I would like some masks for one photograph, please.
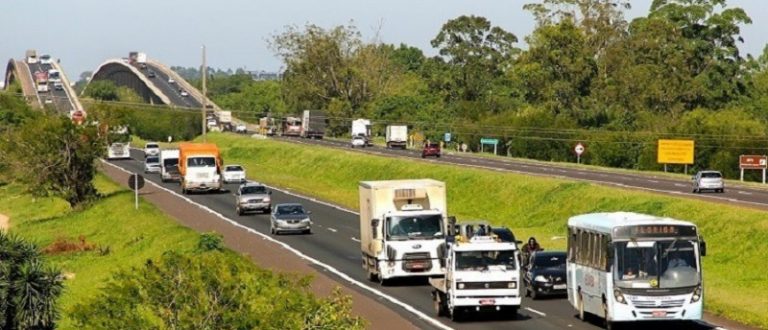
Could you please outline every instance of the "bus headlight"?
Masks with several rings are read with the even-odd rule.
[[[622,293],[622,292],[617,289],[614,289],[614,296],[617,302],[622,304],[626,304],[626,301]]]
[[[698,286],[694,291],[690,302],[693,303],[694,303],[698,302],[701,298],[701,294],[702,290],[701,286]]]

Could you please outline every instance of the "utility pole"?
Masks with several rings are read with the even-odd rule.
[[[206,142],[206,124],[207,88],[206,84],[207,74],[206,51],[205,44],[202,47],[202,67],[201,69],[202,85],[202,132],[203,142]]]

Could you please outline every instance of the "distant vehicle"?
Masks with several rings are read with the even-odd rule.
[[[238,165],[225,165],[224,170],[223,177],[224,183],[241,182],[246,182],[246,171],[242,166]]]
[[[34,64],[38,63],[38,60],[36,51],[32,49],[26,51],[25,57],[28,64]]]
[[[267,117],[263,117],[259,119],[259,134],[269,136],[273,136],[275,135],[277,131],[277,127],[275,123],[275,119],[273,118]]]
[[[390,149],[395,148],[406,149],[408,138],[408,131],[407,126],[403,125],[390,125],[386,127],[386,146]]]
[[[531,255],[528,268],[523,276],[526,289],[526,295],[535,300],[541,296],[550,295],[563,295],[567,294],[566,273],[566,252],[562,251],[536,251]]]
[[[54,85],[54,89],[57,91],[61,91],[65,88],[63,88],[63,84],[60,82],[55,82]]]
[[[49,96],[48,98],[45,98],[44,103],[47,104],[51,104],[55,103],[53,101],[53,98],[52,100]]]
[[[130,159],[130,142],[131,136],[127,126],[119,126],[111,129],[106,125],[100,126],[100,131],[107,136],[107,160],[120,159]]]
[[[724,192],[724,182],[722,174],[718,171],[713,171],[700,171],[695,174],[692,178],[693,184],[693,193],[700,193],[706,190],[722,193]]]
[[[49,91],[48,80],[48,73],[45,71],[36,71],[34,74],[35,78],[35,82],[37,86],[37,91],[40,92],[47,92]]]
[[[73,122],[77,124],[82,124],[85,120],[85,115],[84,111],[80,110],[75,110],[70,112],[70,117]]]
[[[145,157],[154,156],[158,156],[160,153],[160,147],[158,143],[154,142],[148,142],[145,144],[144,151]]]
[[[351,147],[353,148],[357,147],[364,148],[366,145],[366,141],[364,137],[362,136],[353,136],[351,142]]]
[[[179,149],[166,149],[160,151],[161,175],[161,179],[163,182],[174,181],[180,181],[180,175],[178,166],[179,158]]]
[[[170,84],[174,84],[175,82],[175,80],[173,78],[169,77],[168,79],[168,83]]]
[[[219,125],[222,129],[224,131],[231,131],[232,129],[232,115],[231,111],[218,111],[217,114]]]
[[[422,158],[426,158],[428,156],[433,156],[439,158],[440,158],[441,154],[441,149],[439,144],[437,143],[426,143],[425,141],[424,147],[423,147],[421,156]]]
[[[493,234],[497,236],[500,241],[505,242],[513,242],[519,245],[523,242],[517,241],[515,236],[513,232],[508,228],[504,227],[493,227],[492,230]]]
[[[265,185],[253,182],[241,184],[235,194],[236,212],[239,215],[243,215],[250,212],[261,211],[265,213],[269,213],[272,211],[271,196],[272,192],[267,189]]]
[[[157,156],[150,156],[145,158],[144,171],[144,173],[161,173],[161,167],[160,158]]]
[[[147,75],[148,78],[155,78],[156,76],[155,72],[152,70],[148,70]]]
[[[245,124],[238,124],[235,129],[236,134],[237,133],[246,134],[247,132],[247,128]]]
[[[206,125],[208,128],[210,130],[216,127],[217,127],[217,121],[214,119],[208,119],[206,123]]]
[[[301,118],[293,117],[287,117],[282,120],[280,135],[283,136],[295,136],[297,137],[301,135],[302,125]]]
[[[362,136],[365,140],[367,146],[373,146],[372,137],[371,124],[370,120],[366,119],[357,119],[352,121],[351,134],[353,137],[358,136]]]
[[[179,167],[181,178],[181,189],[183,194],[193,191],[219,191],[222,187],[222,180],[221,171],[223,163],[219,149],[216,144],[206,143],[181,143],[179,148],[180,152],[179,163]]]
[[[321,139],[323,138],[326,126],[326,117],[324,112],[320,110],[304,110],[302,118],[301,127],[301,131],[300,135],[304,138],[310,138]]]
[[[39,61],[40,64],[45,64],[49,65],[53,63],[53,61],[50,55],[46,54],[40,56]]]
[[[184,97],[188,97],[189,95],[189,93],[187,91],[183,90],[181,90],[180,93],[181,96]]]
[[[51,82],[61,82],[61,78],[59,70],[51,69],[47,71],[48,75],[48,81]]]
[[[311,230],[312,222],[309,216],[311,212],[305,210],[301,204],[295,203],[276,204],[271,215],[270,222],[270,229],[271,233],[277,235],[284,232],[300,232],[306,234],[311,234]]]
[[[701,256],[706,256],[706,245],[694,223],[650,215],[626,212],[579,214],[568,219],[567,246],[567,288],[568,300],[577,312],[580,319],[585,320],[587,313],[603,318],[609,330],[617,323],[651,321],[636,327],[642,329],[655,327],[653,321],[700,321],[703,315],[704,288]]]

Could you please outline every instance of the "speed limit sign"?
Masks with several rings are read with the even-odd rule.
[[[585,147],[580,143],[578,143],[575,147],[574,149],[575,153],[579,156],[583,154],[585,150]]]

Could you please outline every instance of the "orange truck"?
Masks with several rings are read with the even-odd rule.
[[[179,149],[179,163],[178,165],[181,178],[181,185],[182,193],[186,194],[195,191],[219,191],[222,187],[222,167],[223,163],[219,149],[216,144],[204,143],[181,143]]]

